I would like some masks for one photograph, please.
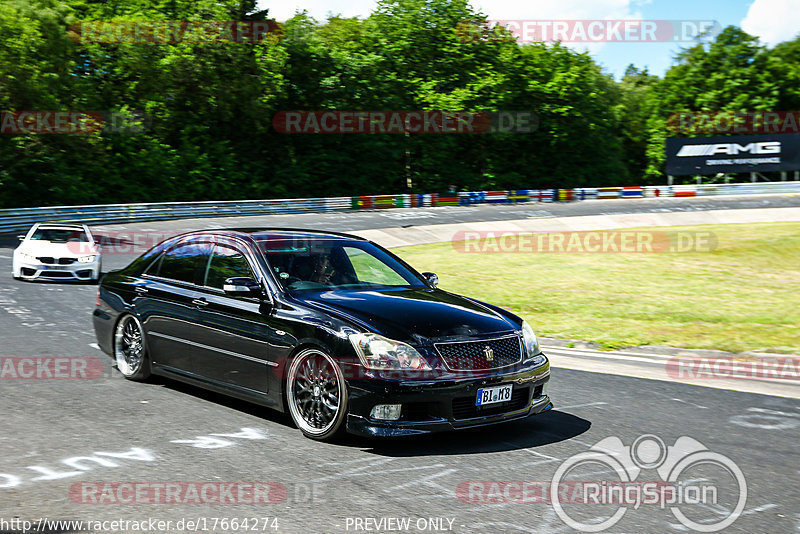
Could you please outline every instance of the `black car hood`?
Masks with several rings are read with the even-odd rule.
[[[349,290],[345,291],[305,292],[293,295],[296,299],[306,304],[357,322],[367,326],[372,330],[397,340],[421,342],[428,339],[479,337],[483,335],[514,332],[517,328],[514,323],[493,310],[469,299],[440,290],[420,289],[400,289],[398,290],[365,291]]]

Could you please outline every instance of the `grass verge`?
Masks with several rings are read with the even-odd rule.
[[[665,345],[688,348],[715,349],[737,352],[752,350],[785,353],[800,353],[800,223],[761,223],[626,229],[627,230],[663,232],[712,232],[718,245],[711,251],[634,253],[545,253],[539,252],[465,253],[463,244],[445,243],[400,248],[393,251],[420,270],[437,272],[442,289],[470,296],[508,308],[528,320],[538,335],[596,342],[608,348],[642,345]]]

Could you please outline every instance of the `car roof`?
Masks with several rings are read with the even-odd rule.
[[[85,231],[89,229],[85,225],[64,223],[55,223],[45,222],[43,223],[38,223],[37,229],[61,229],[76,230]]]
[[[267,228],[232,228],[228,229],[206,230],[184,234],[185,236],[198,235],[227,235],[233,237],[238,235],[245,234],[257,241],[261,241],[295,239],[311,239],[348,240],[367,241],[363,237],[348,234],[307,229]]]

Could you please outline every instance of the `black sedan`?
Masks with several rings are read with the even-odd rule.
[[[144,380],[156,373],[287,412],[306,437],[326,440],[344,431],[367,436],[400,436],[480,426],[528,417],[553,407],[546,391],[550,367],[529,324],[507,310],[438,289],[435,273],[419,273],[395,255],[373,243],[355,236],[300,230],[245,230],[192,232],[163,241],[123,269],[106,274],[101,283],[93,321],[100,348],[116,359],[118,369],[127,379]]]

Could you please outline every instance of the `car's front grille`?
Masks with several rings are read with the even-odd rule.
[[[40,263],[48,265],[53,265],[57,264],[62,265],[69,265],[75,263],[76,259],[74,258],[65,258],[43,257],[37,257],[37,259]]]
[[[460,371],[488,370],[505,367],[518,363],[522,360],[522,346],[520,336],[513,335],[505,337],[482,341],[457,342],[453,343],[437,343],[435,346],[449,370]]]
[[[527,405],[529,398],[530,386],[515,388],[512,393],[511,399],[505,402],[480,407],[476,405],[476,395],[468,397],[460,397],[453,400],[452,405],[452,410],[454,419],[467,419],[501,414],[521,409]]]

